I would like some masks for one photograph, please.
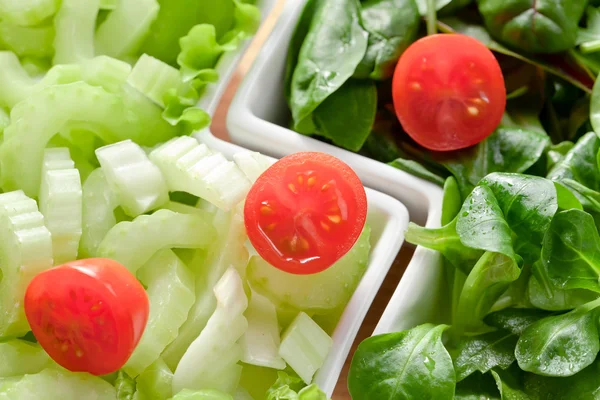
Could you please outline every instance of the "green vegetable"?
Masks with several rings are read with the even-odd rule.
[[[24,340],[16,339],[0,343],[0,378],[13,377],[28,374],[35,374],[40,372],[50,364],[51,360],[47,353],[37,344],[31,343]]]
[[[462,200],[457,181],[454,177],[450,176],[445,180],[443,190],[442,210],[441,223],[443,225],[449,224],[459,213],[462,207]]]
[[[532,305],[543,310],[556,311],[570,310],[598,298],[598,294],[585,289],[560,289],[553,287],[549,293],[538,281],[535,277],[531,277],[529,281],[527,290],[528,298]]]
[[[207,389],[209,390],[203,390],[195,391],[187,389],[184,389],[171,398],[171,400],[233,400],[233,398],[230,394],[224,393],[222,391]]]
[[[545,317],[550,315],[550,313],[541,310],[517,308],[510,308],[492,313],[488,315],[484,318],[484,322],[490,326],[508,331],[513,334],[519,336],[523,333],[523,331],[533,323]]]
[[[512,367],[505,370],[497,369],[491,371],[500,393],[503,400],[530,400],[529,395],[525,393],[524,389],[523,374],[517,367]]]
[[[387,400],[413,397],[442,399],[452,399],[455,387],[455,374],[451,358],[442,343],[441,336],[448,326],[442,325],[436,326],[425,324],[406,331],[375,336],[367,339],[360,344],[355,354],[350,367],[348,387],[352,398],[356,400],[378,399]]]
[[[475,372],[465,379],[457,383],[454,398],[454,400],[501,400],[496,383],[490,373],[484,374],[477,372]]]
[[[133,400],[136,389],[135,381],[128,375],[124,371],[119,371],[114,385],[116,390],[116,396],[117,400]]]
[[[576,44],[579,45],[582,52],[587,53],[596,52],[598,49],[598,45],[600,42],[600,11],[593,7],[589,6],[586,11],[587,18],[586,21],[586,28],[580,28],[578,32]]]
[[[598,389],[600,386],[600,362],[597,361],[580,372],[570,377],[560,378],[546,377],[534,374],[525,374],[524,379],[525,391],[530,398],[535,400],[548,399],[597,399],[599,394]]]
[[[444,178],[429,170],[419,162],[412,160],[405,159],[401,158],[397,158],[389,163],[389,165],[413,175],[439,185],[442,186],[444,183]]]
[[[94,57],[94,37],[95,23],[99,8],[99,0],[90,0],[85,2],[81,2],[77,0],[62,0],[61,6],[54,19],[55,37],[54,41],[55,53],[53,61],[54,65],[59,64],[77,63]]]
[[[304,384],[301,379],[291,376],[284,372],[279,371],[277,380],[272,387],[268,389],[265,400],[327,400],[326,395],[315,385],[304,386]]]
[[[56,13],[59,3],[57,0],[21,0],[17,1],[13,0],[2,0],[0,3],[0,18],[16,25],[25,26],[30,26],[39,24]]]
[[[172,397],[172,373],[162,358],[160,358],[142,372],[136,379],[136,392],[133,400],[161,400]]]
[[[10,50],[20,57],[37,57],[41,58],[52,57],[54,53],[53,42],[54,42],[55,32],[53,25],[49,24],[45,24],[37,26],[27,27],[16,25],[4,20],[0,22],[0,41]]]

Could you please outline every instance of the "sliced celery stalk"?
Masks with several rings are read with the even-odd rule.
[[[31,26],[39,24],[56,13],[59,2],[58,0],[0,0],[0,18],[13,24],[23,26]]]
[[[141,147],[130,140],[126,140],[97,149],[96,154],[111,189],[117,194],[121,206],[127,215],[134,217],[155,209],[169,201],[168,188],[161,172],[149,159]]]
[[[47,353],[39,345],[23,340],[16,339],[0,343],[0,378],[18,376],[26,374],[34,374],[39,372],[49,365],[51,360]]]
[[[35,82],[22,67],[17,57],[14,53],[7,51],[0,51],[0,86],[3,90],[0,90],[0,107],[12,108],[16,104],[30,95],[34,90]]]
[[[53,42],[55,35],[53,25],[48,24],[29,27],[19,26],[6,21],[0,21],[0,38],[7,48],[11,50],[21,57],[36,57],[43,58],[53,56],[54,52]]]
[[[82,79],[91,85],[95,86],[99,86],[112,93],[121,94],[123,86],[126,82],[129,75],[132,69],[128,63],[106,56],[98,56],[92,59],[86,60],[81,63]]]
[[[62,0],[61,6],[54,19],[55,34],[54,45],[55,49],[54,64],[63,64],[76,63],[84,60],[93,58],[95,54],[94,47],[94,37],[95,25],[100,3],[100,0]]]
[[[274,164],[277,160],[271,157],[263,155],[257,152],[251,152],[246,151],[234,154],[233,158],[235,162],[242,171],[251,182],[254,183],[262,173],[266,171],[270,166]]]
[[[282,337],[279,353],[286,362],[303,380],[306,384],[310,384],[315,373],[322,365],[332,345],[332,340],[330,336],[304,312],[301,312],[287,329]]]
[[[138,60],[134,66],[132,71],[127,80],[130,85],[142,93],[158,105],[164,108],[164,98],[168,91],[173,89],[177,90],[181,84],[181,77],[179,71],[175,68],[153,57],[143,54]]]

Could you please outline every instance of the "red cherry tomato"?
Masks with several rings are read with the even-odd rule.
[[[431,150],[442,151],[455,150],[471,146],[483,140],[493,132],[500,122],[506,105],[506,93],[502,71],[492,52],[476,39],[461,34],[437,34],[420,39],[410,46],[402,55],[397,65],[393,79],[393,95],[395,111],[405,131],[419,144]]]
[[[24,306],[26,315],[35,337],[53,360],[68,370],[88,372],[95,375],[105,375],[116,371],[122,367],[128,359],[139,341],[145,328],[149,311],[149,303],[147,295],[143,287],[133,275],[121,264],[109,259],[86,259],[68,263],[43,272],[35,276],[26,289]]]
[[[367,202],[364,188],[359,178],[349,166],[332,156],[322,153],[305,152],[293,154],[278,161],[260,176],[249,192],[245,204],[245,225],[250,241],[261,256],[272,265],[284,271],[296,274],[310,274],[319,272],[328,268],[350,250],[358,238],[365,224],[367,209]]]

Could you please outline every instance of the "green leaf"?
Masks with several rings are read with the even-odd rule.
[[[136,385],[134,380],[128,375],[124,371],[120,370],[118,374],[114,385],[117,393],[117,400],[132,400],[136,391]]]
[[[561,378],[547,377],[534,374],[526,373],[524,377],[525,391],[533,400],[550,399],[593,399],[597,400],[600,396],[600,361],[596,361],[591,365],[571,377]]]
[[[350,368],[348,383],[349,392],[354,400],[393,400],[403,398],[418,398],[442,400],[447,399],[452,399],[455,387],[455,375],[451,358],[442,343],[441,336],[448,326],[442,325],[436,326],[429,324],[424,324],[407,331],[376,336],[367,339],[360,344],[353,358]]]
[[[454,177],[450,176],[445,180],[443,190],[442,210],[441,223],[443,225],[449,224],[459,213],[462,206],[462,200],[460,192],[457,181]]]
[[[583,207],[581,203],[574,193],[574,192],[565,187],[564,185],[558,182],[554,182],[557,194],[557,198],[558,206],[559,210],[565,210],[574,209],[583,210]]]
[[[422,17],[427,15],[428,5],[428,0],[415,0],[418,8],[419,13]],[[451,0],[434,0],[433,4],[434,4],[435,11],[439,11],[440,10],[451,3],[453,1]]]
[[[377,91],[374,83],[370,81],[351,79],[343,84],[339,89],[328,97],[314,110],[313,119],[318,133],[327,138],[332,140],[336,145],[355,152],[360,150],[370,133],[375,119],[377,104]]]
[[[528,286],[528,297],[531,304],[539,309],[553,311],[559,311],[570,310],[593,300],[598,297],[597,293],[582,289],[564,289],[552,288],[552,292],[548,293],[539,282],[536,278],[532,276],[529,281]]]
[[[550,315],[551,314],[546,311],[534,309],[512,308],[501,310],[487,315],[484,319],[485,323],[493,327],[507,331],[517,336],[521,335],[523,331],[533,323]]]
[[[524,373],[516,365],[506,370],[496,369],[491,371],[501,395],[501,400],[532,400],[525,392],[523,378]]]
[[[173,374],[162,358],[159,358],[138,376],[136,380],[136,400],[160,400],[168,398],[172,395],[172,382]]]
[[[404,51],[416,38],[420,22],[419,11],[414,0],[368,0],[361,3],[361,20],[363,28],[369,33],[368,44],[365,56],[357,67],[354,76],[358,78],[368,78],[378,80],[383,80],[391,77],[399,57]]]
[[[420,163],[416,161],[401,158],[397,158],[397,159],[389,163],[389,165],[413,175],[423,179],[441,186],[444,185],[444,179],[435,173],[430,171]]]
[[[506,370],[515,360],[514,350],[519,337],[509,331],[499,330],[498,331],[487,333],[481,335],[462,338],[456,350],[451,352],[453,359],[457,382],[461,381],[476,371],[478,371],[484,374],[493,368],[499,367]]]
[[[278,376],[277,380],[272,387],[268,389],[265,400],[327,400],[326,396],[315,384],[307,386],[304,383],[301,378],[287,374],[286,372],[278,371]]]
[[[360,6],[358,0],[321,0],[318,5],[308,32],[298,55],[298,61],[292,76],[289,104],[292,112],[295,129],[299,129],[304,133],[312,133],[310,128],[313,111],[328,97],[337,90],[353,75],[354,71],[364,56],[367,47],[368,33],[361,27],[359,14]]]
[[[584,45],[589,42],[594,42],[600,40],[600,12],[597,8],[591,7],[587,7],[586,14],[587,17],[586,22],[586,28],[579,28],[577,36],[576,45]]]
[[[493,378],[490,374],[483,375],[479,372],[475,372],[465,379],[457,383],[454,400],[501,400],[501,398]]]
[[[600,348],[597,321],[598,314],[594,310],[600,306],[600,300],[595,300],[563,315],[546,317],[530,325],[521,335],[516,347],[515,354],[520,368],[527,371],[546,376],[564,377],[573,375],[589,365],[594,361]]]
[[[545,237],[542,250],[542,262],[548,271],[548,275],[553,285],[560,289],[587,289],[600,293],[600,236],[596,227],[594,219],[590,214],[579,210],[569,210],[556,213]]]

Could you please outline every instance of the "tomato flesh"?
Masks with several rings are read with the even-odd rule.
[[[251,242],[259,254],[272,265],[284,271],[297,274],[309,274],[319,272],[326,269],[350,250],[360,235],[365,223],[367,210],[367,202],[364,188],[358,177],[351,168],[336,158],[327,154],[305,152],[292,155],[281,159],[259,177],[247,196],[244,213],[246,229]]]
[[[506,105],[506,92],[502,72],[494,54],[480,42],[468,36],[457,34],[439,34],[425,37],[412,44],[402,55],[397,65],[393,80],[393,94],[395,111],[405,131],[418,143],[431,150],[444,151],[455,150],[471,146],[483,140],[493,132],[500,122]]]
[[[40,273],[30,282],[25,295],[25,312],[33,333],[40,344],[52,358],[56,362],[68,370],[78,372],[88,372],[95,375],[105,375],[116,371],[122,367],[130,356],[141,337],[147,322],[149,310],[149,302],[144,288],[126,268],[114,261],[106,259],[88,259],[71,262]]]

